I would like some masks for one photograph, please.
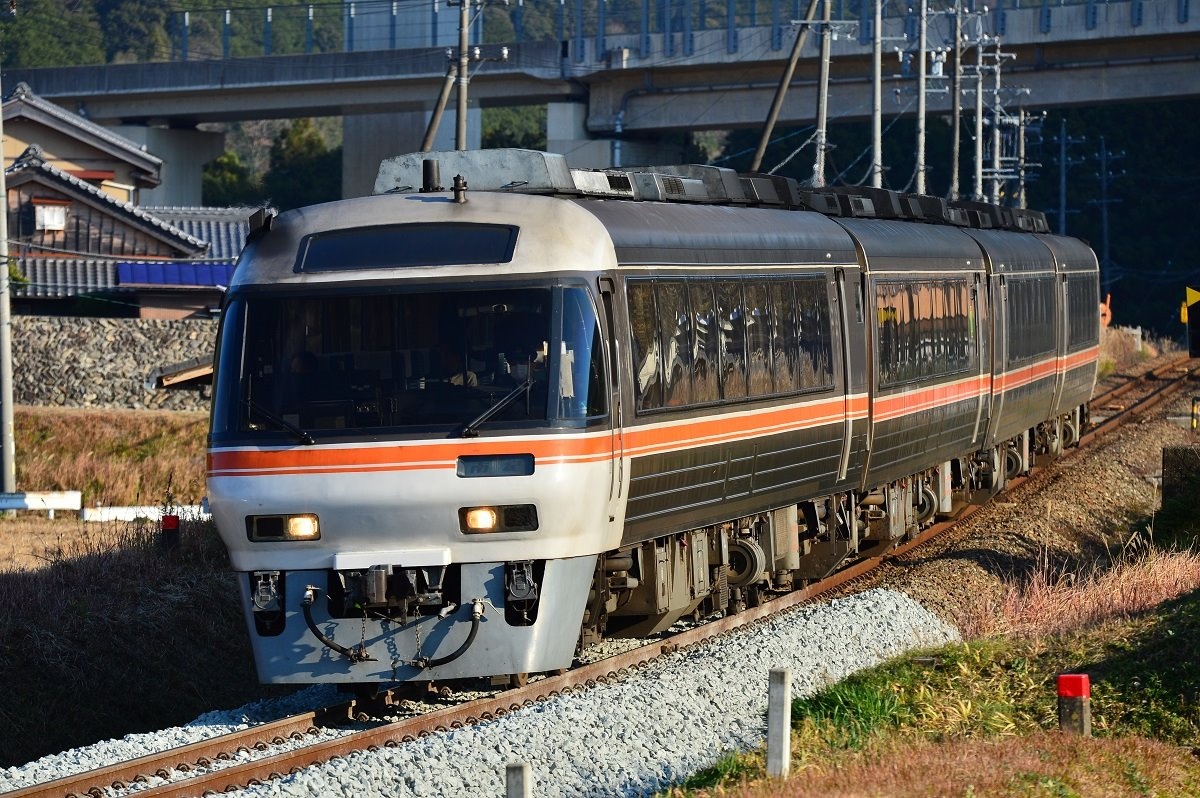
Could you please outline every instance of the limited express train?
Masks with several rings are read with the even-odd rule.
[[[979,493],[995,492],[1035,460],[1078,442],[1098,368],[1098,261],[1079,240],[1048,234],[1041,214],[871,190],[806,190],[793,181],[710,167],[574,170],[558,155],[516,150],[402,155],[381,165],[375,195],[256,217],[223,307],[216,365],[208,469],[208,501],[238,577],[260,679],[267,682],[338,682],[359,685],[488,677],[498,683],[570,666],[579,646],[607,637],[652,635],[687,617],[734,612],[829,574],[849,558],[891,546]]]

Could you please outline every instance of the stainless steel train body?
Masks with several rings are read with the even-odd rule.
[[[376,195],[259,218],[228,290],[218,348],[208,472],[209,501],[238,578],[261,680],[366,684],[485,677],[504,679],[568,667],[581,641],[664,630],[683,616],[732,611],[828,573],[849,557],[903,538],[979,490],[995,492],[1039,453],[1052,454],[1077,440],[1095,378],[1099,327],[1096,257],[1077,240],[1000,227],[1035,226],[1039,218],[981,206],[947,210],[937,220],[870,218],[872,202],[710,168],[583,172],[540,152],[488,151],[407,156],[382,165]],[[418,192],[426,159],[463,176],[453,191]],[[910,216],[929,216],[928,199],[890,198]]]

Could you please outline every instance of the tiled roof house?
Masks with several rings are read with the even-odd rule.
[[[218,304],[246,235],[251,208],[138,207],[138,188],[157,186],[163,161],[104,128],[36,97],[21,83],[3,103],[10,252],[21,278],[13,283],[14,306],[18,312],[123,315],[165,319],[206,314]],[[8,147],[21,139],[29,139],[21,153],[11,156]],[[37,139],[50,140],[53,151]]]

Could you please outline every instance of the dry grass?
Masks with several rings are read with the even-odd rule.
[[[1132,618],[1161,604],[1200,587],[1200,555],[1193,551],[1173,552],[1150,549],[1131,557],[1122,559],[1111,567],[1082,573],[1051,565],[1048,555],[1039,558],[1040,566],[1027,580],[1010,582],[998,600],[981,595],[979,601],[960,607],[955,620],[965,639],[976,639],[1006,634],[1030,638],[1061,634],[1072,630],[1093,627],[1110,620],[1122,620]]]
[[[827,796],[831,798],[926,798],[930,796],[1083,796],[1090,798],[1123,798],[1127,796],[1195,796],[1199,787],[1197,762],[1186,750],[1141,738],[1087,739],[1050,732],[1027,737],[980,740],[955,739],[941,744],[906,739],[902,743],[849,755],[835,763],[811,767],[784,782],[745,783],[693,794],[731,798],[799,798],[803,796]]]
[[[257,684],[237,595],[237,585],[212,523],[183,517],[178,548],[161,547],[156,523],[84,523],[68,512],[53,520],[32,512],[9,518],[0,516],[0,682],[9,688],[0,692],[0,766],[20,764],[43,754],[114,736],[185,722],[215,706],[236,706],[273,692]],[[17,482],[21,490],[82,490],[86,505],[197,504],[203,493],[206,417],[198,413],[20,408],[15,414]]]
[[[81,490],[85,506],[159,504],[169,491],[182,504],[197,503],[204,491],[205,438],[207,431],[207,415],[200,413],[118,410],[87,410],[21,407],[14,412],[17,488],[30,491]]]
[[[49,550],[37,567],[0,573],[0,682],[12,688],[0,692],[0,767],[23,763],[46,753],[125,734],[185,722],[215,706],[237,706],[269,692],[257,684],[240,609],[236,601],[237,588],[222,545],[210,523],[183,518],[177,548],[161,546],[156,524],[121,523],[79,526],[80,538],[61,551]]]

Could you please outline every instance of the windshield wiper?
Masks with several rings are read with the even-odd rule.
[[[253,400],[247,398],[242,401],[248,408],[281,429],[293,433],[303,445],[314,445],[316,441],[310,434],[263,407]]]
[[[528,393],[534,384],[534,376],[532,370],[526,380],[514,388],[497,402],[471,421],[465,424],[461,432],[461,438],[476,437],[478,433],[476,428],[490,419],[513,403],[523,392]]]

